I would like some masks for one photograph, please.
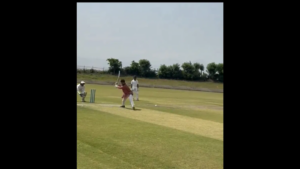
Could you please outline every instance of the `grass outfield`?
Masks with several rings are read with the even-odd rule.
[[[156,79],[152,79],[138,78],[140,85],[151,86],[166,86],[175,87],[188,88],[186,87],[192,88],[218,90],[223,90],[223,83],[205,82],[195,82],[176,80]],[[113,84],[117,79],[117,75],[101,74],[97,73],[93,74],[85,74],[77,73],[77,77],[78,81],[84,80],[85,81],[92,81],[105,82]],[[128,84],[132,80],[132,76],[128,76],[124,77],[120,77],[123,78]]]
[[[140,168],[147,169],[219,169],[223,168],[223,93],[202,92],[149,88],[141,88],[139,92],[140,94],[140,101],[135,101],[137,111],[131,110],[129,101],[127,100],[125,109],[120,108],[122,91],[111,86],[86,84],[86,89],[88,93],[88,102],[90,94],[90,89],[96,89],[96,103],[81,102],[79,95],[77,99],[77,165],[78,169],[94,169],[98,168],[109,169],[136,169]]]

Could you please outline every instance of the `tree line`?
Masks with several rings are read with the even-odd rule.
[[[109,58],[107,59],[109,67],[108,72],[112,74],[117,74],[119,70],[123,75],[136,75],[139,77],[151,78],[172,79],[180,80],[201,81],[205,81],[209,79],[216,81],[223,82],[223,63],[216,64],[214,62],[207,64],[205,73],[205,69],[204,65],[196,62],[195,63],[187,62],[182,63],[181,65],[177,63],[172,65],[166,65],[164,64],[160,66],[158,70],[152,69],[150,61],[146,59],[142,59],[137,62],[133,60],[129,66],[122,67],[122,63],[120,60],[113,58]]]

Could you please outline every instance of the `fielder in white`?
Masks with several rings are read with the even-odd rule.
[[[138,94],[139,88],[138,79],[137,81],[136,76],[134,76],[132,81],[131,82],[131,89],[137,101],[139,100],[139,95]]]
[[[85,102],[85,98],[87,94],[87,92],[85,92],[85,85],[84,87],[85,83],[84,81],[81,81],[81,83],[77,85],[77,91],[80,96],[81,97],[83,102]]]

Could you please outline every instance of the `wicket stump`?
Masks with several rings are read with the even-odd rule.
[[[95,96],[96,90],[95,89],[91,89],[90,103],[95,103]]]

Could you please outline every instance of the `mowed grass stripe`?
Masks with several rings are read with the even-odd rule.
[[[173,90],[163,89],[154,89],[148,88],[144,89],[142,88],[139,92],[141,102],[136,102],[137,106],[141,103],[145,103],[161,105],[162,104],[178,106],[187,106],[191,105],[206,106],[218,107],[219,109],[223,108],[223,94],[217,93],[200,92],[188,91]],[[122,91],[117,89],[113,86],[93,85],[87,84],[86,89],[88,93],[88,99],[90,96],[90,89],[97,89],[96,96],[96,103],[100,101],[101,102],[113,102],[121,105],[121,101]],[[80,97],[78,95],[78,101],[80,101]]]
[[[135,103],[143,103],[145,102],[153,105],[157,104],[158,105],[165,105],[182,106],[188,106],[187,103],[190,105],[197,105],[199,106],[204,105],[217,108],[219,109],[223,109],[223,102],[216,102],[200,100],[191,99],[187,99],[183,100],[172,98],[158,98],[145,97],[139,99],[141,100]],[[117,99],[120,99],[120,96],[108,96],[106,97],[114,100]]]
[[[162,107],[160,106],[156,107],[152,106],[154,107],[147,107],[148,109],[175,114],[179,115],[186,116],[194,118],[200,118],[198,119],[208,120],[214,122],[223,123],[223,111],[220,111],[202,108],[193,107],[187,108],[188,107],[178,108]]]
[[[135,101],[135,104],[137,108],[141,108],[141,109],[145,108],[148,109],[161,111],[190,117],[203,119],[221,123],[223,123],[223,109],[220,107],[203,106],[195,105],[179,104],[181,105],[175,104],[168,104],[164,103],[158,104],[157,108],[154,103],[150,103],[152,102],[141,100],[143,101]],[[111,102],[107,104],[113,104],[115,103],[113,99],[106,99],[106,100]],[[129,101],[126,101],[126,106],[131,106],[129,105]]]
[[[186,99],[170,98],[158,98],[148,97],[142,98],[141,96],[141,100],[144,101],[146,101],[157,104],[164,104],[181,105],[186,105],[186,103],[189,103],[191,105],[205,105],[218,106],[223,107],[223,101],[216,101],[218,100],[213,101],[204,99]]]
[[[198,118],[215,122],[223,123],[223,110],[219,110],[216,108],[211,108],[206,106],[200,107],[202,106],[187,106],[187,105],[180,107],[181,106],[171,105],[162,105],[154,106],[156,105],[149,103],[144,102],[146,101],[141,101],[137,103],[136,104],[136,108],[141,109],[145,109],[143,108],[154,110],[170,113],[175,114],[191,117],[196,118]],[[105,106],[114,105],[117,107],[121,105],[119,104],[114,103],[116,102],[111,101],[109,102],[103,102],[95,103]],[[130,107],[130,104],[127,100],[126,105],[126,107]],[[81,101],[76,104],[81,105],[82,103]]]
[[[201,168],[212,169],[219,169],[223,168],[223,141],[209,138],[185,132],[154,124],[144,122],[100,111],[78,106],[77,110],[77,149],[78,153],[77,160],[79,166],[91,169],[96,168],[120,168],[125,169],[129,168],[162,169],[197,169]]]
[[[104,163],[98,162],[100,161],[98,156],[93,158],[93,157],[86,155],[82,153],[81,154],[79,149],[77,152],[77,160],[78,158],[77,165],[77,169],[83,169],[100,168],[107,169],[111,169],[113,168],[106,165],[102,164]],[[100,157],[100,159],[104,159],[102,158]]]
[[[78,159],[77,167],[78,169],[82,169],[87,168],[85,169],[96,168],[110,169],[121,168],[133,168],[131,169],[138,168],[116,157],[106,153],[100,150],[81,141],[77,140],[77,154],[79,161]]]
[[[117,107],[104,107],[100,105],[92,104],[83,104],[95,110],[99,110],[105,112],[113,114],[132,119],[134,119],[163,126],[169,127],[175,129],[191,133],[200,135],[211,138],[217,139],[223,141],[223,123],[214,122],[191,117],[174,114],[165,112],[148,109],[143,108],[142,111],[135,111],[126,109],[122,109]]]

